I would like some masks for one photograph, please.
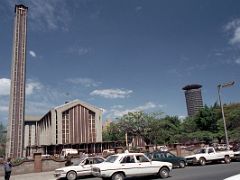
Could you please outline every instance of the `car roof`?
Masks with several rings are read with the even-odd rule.
[[[142,153],[118,153],[120,154],[115,154],[112,156],[120,156],[123,157],[121,156],[132,155],[145,155]]]

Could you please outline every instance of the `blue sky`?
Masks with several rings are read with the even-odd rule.
[[[0,91],[0,122],[7,122],[12,52],[12,42],[14,11],[14,4],[22,3],[29,7],[28,20],[27,49],[27,60],[26,75],[27,79],[26,104],[26,114],[43,115],[51,108],[62,104],[66,101],[78,99],[97,106],[104,109],[104,119],[113,119],[130,111],[142,110],[147,112],[156,111],[161,111],[168,115],[176,115],[184,118],[187,114],[184,94],[182,87],[188,84],[198,83],[202,85],[202,92],[204,104],[211,105],[217,101],[217,84],[235,80],[235,85],[230,88],[226,88],[222,90],[223,103],[240,102],[240,88],[239,84],[240,74],[240,1],[234,0],[213,0],[209,1],[191,0],[64,0],[29,0],[23,1],[1,0],[0,9]]]

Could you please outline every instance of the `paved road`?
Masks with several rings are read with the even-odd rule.
[[[203,166],[190,166],[183,169],[174,169],[171,174],[171,177],[168,178],[168,180],[223,180],[223,179],[232,175],[239,174],[240,172],[240,162],[233,162],[230,164],[216,164]],[[53,173],[54,172],[45,172],[41,173],[35,173],[20,175],[11,176],[11,180],[54,180]],[[145,177],[143,178],[131,178],[131,180],[156,180],[161,178],[153,177]],[[86,180],[100,180],[100,178],[83,178]],[[4,180],[1,176],[0,180]]]

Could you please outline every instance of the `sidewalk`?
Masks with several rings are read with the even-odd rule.
[[[55,180],[54,175],[53,177],[54,171],[50,171],[50,172],[32,173],[17,175],[11,175],[10,180],[44,180],[42,179],[47,180]],[[4,177],[1,177],[0,180],[4,180]]]

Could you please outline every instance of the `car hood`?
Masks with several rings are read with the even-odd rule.
[[[240,178],[240,174],[238,174],[224,179],[225,180],[239,180]]]
[[[68,166],[66,167],[59,168],[54,170],[57,171],[61,171],[61,170],[65,171],[74,170],[78,170],[78,171],[83,169],[83,167],[81,166]]]
[[[185,160],[187,158],[193,158],[199,156],[199,154],[195,154],[193,155],[185,156]]]

